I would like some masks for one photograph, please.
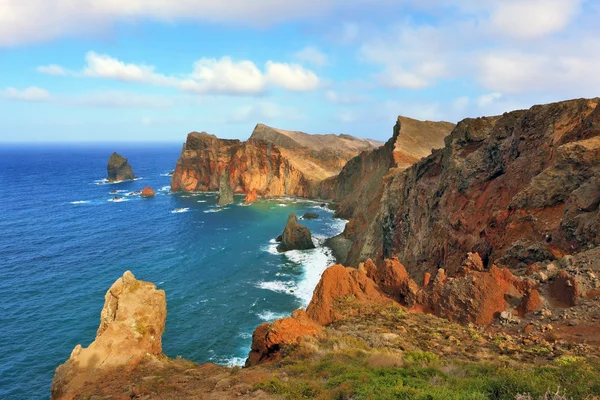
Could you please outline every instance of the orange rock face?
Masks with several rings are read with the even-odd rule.
[[[258,194],[256,190],[254,188],[247,193],[246,194],[244,202],[248,204],[250,204],[254,202],[258,199]]]
[[[231,185],[234,193],[250,193],[270,197],[287,195],[301,197],[316,196],[319,182],[338,173],[346,162],[363,150],[376,148],[371,142],[356,138],[331,135],[309,135],[297,132],[279,130],[259,124],[248,141],[219,139],[212,134],[194,132],[189,134],[171,180],[171,190],[176,191],[216,191],[219,186],[219,178],[224,170],[229,171]]]
[[[304,310],[300,309],[293,312],[291,317],[278,320],[272,323],[264,323],[257,327],[253,334],[252,346],[245,366],[251,366],[272,361],[280,357],[280,351],[284,346],[288,346],[296,344],[306,336],[314,336],[319,334],[322,328],[309,318],[307,314]]]
[[[337,305],[338,302],[348,296],[352,296],[354,305],[359,306],[374,304],[380,304],[391,303],[390,299],[386,297],[379,287],[369,278],[364,270],[356,269],[337,264],[328,268],[323,274],[320,281],[315,289],[310,303],[307,309],[307,313],[311,319],[324,326],[343,318],[344,314]]]
[[[152,188],[145,186],[142,190],[141,195],[139,196],[146,198],[155,196],[155,192]]]
[[[166,299],[164,291],[156,289],[154,284],[137,280],[131,272],[127,271],[111,287],[106,294],[96,338],[86,349],[77,344],[67,362],[57,368],[52,384],[52,399],[71,399],[75,397],[82,386],[94,381],[104,370],[118,368],[132,368],[149,354],[156,356],[163,354],[161,338],[165,328],[166,310]]]

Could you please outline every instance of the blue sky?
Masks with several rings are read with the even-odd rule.
[[[600,2],[592,0],[285,0],[233,0],[227,1],[183,0],[5,0],[0,3],[0,142],[138,141],[182,142],[189,131],[207,131],[221,137],[246,139],[258,121],[277,127],[316,133],[345,133],[386,141],[398,114],[420,119],[457,121],[464,118],[491,115],[552,101],[600,95]]]

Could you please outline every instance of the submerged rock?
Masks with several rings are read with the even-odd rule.
[[[302,217],[302,219],[306,220],[315,219],[319,218],[319,214],[310,212],[306,212]]]
[[[119,153],[114,152],[110,157],[107,166],[108,181],[112,182],[126,180],[131,180],[135,178],[133,171],[127,159],[118,154]]]
[[[219,185],[218,206],[224,206],[233,203],[234,199],[233,198],[233,193],[230,182],[229,175],[228,171],[224,171],[221,175]]]
[[[155,196],[155,191],[150,187],[145,186],[141,192],[140,196],[146,198]]]
[[[289,214],[286,226],[282,234],[275,239],[280,243],[277,247],[278,252],[283,252],[291,250],[300,250],[313,249],[315,247],[312,241],[310,229],[298,223],[295,213],[291,213]]]

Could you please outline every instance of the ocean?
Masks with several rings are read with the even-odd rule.
[[[307,305],[321,274],[334,260],[330,250],[321,245],[324,239],[342,231],[345,221],[333,218],[332,212],[315,202],[292,199],[266,200],[242,207],[243,196],[235,196],[235,204],[222,208],[216,207],[216,193],[170,194],[168,172],[174,169],[181,147],[176,144],[84,145],[2,145],[0,151],[0,399],[48,399],[55,367],[66,361],[76,344],[89,345],[95,337],[106,290],[128,269],[139,279],[149,281],[166,291],[168,316],[163,341],[163,352],[170,357],[179,356],[199,363],[212,362],[227,365],[242,365],[248,352],[254,328],[264,321],[271,321]],[[283,230],[288,214],[293,211],[299,216],[308,211],[317,212],[321,218],[300,222],[310,228],[319,247],[313,250],[276,253],[274,239]],[[106,185],[106,162],[114,150],[129,159],[138,180]],[[152,186],[158,195],[148,199],[127,195],[146,186]],[[123,201],[113,201],[115,196],[123,197]]]

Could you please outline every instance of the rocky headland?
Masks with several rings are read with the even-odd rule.
[[[360,139],[347,135],[310,135],[305,133],[281,130],[258,124],[247,141],[220,139],[211,134],[194,132],[189,134],[183,148],[171,181],[171,191],[218,191],[222,172],[227,170],[230,177],[230,184],[234,193],[250,194],[250,200],[256,196],[273,197],[281,196],[318,197],[318,183],[327,178],[337,175],[348,160],[363,151],[377,148],[381,144],[375,141]]]
[[[119,153],[114,152],[110,157],[108,161],[107,168],[107,178],[109,182],[113,182],[127,180],[131,180],[135,178],[134,173],[127,159],[118,154]]]
[[[150,283],[141,283],[141,295],[130,297],[136,281],[127,273],[108,292],[96,341],[86,349],[77,348],[67,363],[58,368],[53,385],[53,398],[140,398],[276,398],[367,399],[371,398],[486,399],[597,399],[600,392],[600,99],[579,99],[514,111],[501,116],[462,120],[455,126],[399,118],[391,139],[382,147],[364,151],[349,160],[339,173],[304,186],[293,186],[298,193],[278,192],[336,200],[338,215],[350,219],[341,238],[348,248],[344,261],[325,270],[306,310],[297,310],[289,317],[256,327],[245,369],[229,368],[169,359],[159,353],[164,320],[158,293]],[[192,134],[187,138],[201,151],[212,161],[181,157],[174,178],[175,184],[189,182],[185,190],[214,190],[217,177],[228,165],[233,191],[277,195],[265,188],[282,178],[261,181],[267,186],[241,186],[239,170],[231,167],[231,159],[215,137]],[[257,144],[224,143],[231,148],[270,148],[269,167],[274,157],[286,165],[287,139],[259,127]],[[140,333],[137,319],[151,316],[154,333]],[[123,350],[106,356],[106,343]],[[157,304],[146,310],[135,302]],[[140,351],[130,349],[136,339]],[[201,147],[208,141],[212,150]],[[284,135],[299,144],[300,139]]]

